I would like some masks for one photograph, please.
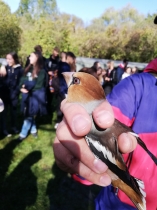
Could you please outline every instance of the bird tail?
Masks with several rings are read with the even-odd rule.
[[[146,196],[146,192],[144,190],[145,186],[144,188],[144,182],[136,178],[132,177],[136,182],[138,184],[140,192],[142,196],[141,195],[142,203],[143,204],[138,203],[130,198],[136,207],[140,210],[146,210],[146,199],[145,201]]]
[[[154,162],[157,166],[157,157],[149,151],[147,147],[143,141],[142,141],[138,135],[132,132],[129,132],[134,136],[135,136],[139,145],[144,149]]]
[[[133,186],[132,187],[127,185],[121,180],[118,184],[118,180],[114,181],[112,181],[113,186],[116,186],[117,187],[125,193],[130,199],[134,204],[138,210],[146,210],[146,199],[145,201],[146,194],[144,190],[144,184],[141,180],[137,179],[132,176],[130,176],[131,180],[130,180]]]

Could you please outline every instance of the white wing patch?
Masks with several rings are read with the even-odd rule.
[[[89,143],[91,143],[98,151],[103,153],[104,157],[114,164],[117,165],[116,162],[115,157],[113,157],[112,153],[107,149],[98,141],[93,140],[87,136],[85,136],[85,139],[89,147]],[[95,156],[98,158],[100,157]]]

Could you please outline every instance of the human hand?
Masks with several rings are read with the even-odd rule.
[[[22,88],[19,90],[23,93],[28,93],[30,91],[26,90],[28,89]]]
[[[51,71],[50,71],[47,73],[51,76],[53,76],[55,74]]]
[[[83,137],[84,136],[89,133],[92,123],[90,118],[86,111],[81,105],[68,103],[64,100],[61,105],[61,109],[64,115],[64,119],[59,125],[57,129],[57,135],[55,141],[53,145],[54,153],[57,165],[63,170],[71,173],[75,173],[80,175],[91,182],[98,185],[102,186],[106,186],[111,183],[111,179],[106,172],[108,168],[103,162],[98,159],[96,159],[85,141]],[[111,105],[106,101],[101,104],[94,110],[93,115],[94,120],[99,127],[103,128],[107,128],[113,125],[114,120],[114,116]],[[123,133],[119,136],[118,141],[119,148],[122,153],[128,153],[134,150],[136,146],[137,142],[135,137],[130,134]]]
[[[5,77],[7,73],[6,70],[5,66],[2,65],[0,68],[0,77]]]
[[[105,81],[110,81],[111,79],[107,77],[105,77]]]

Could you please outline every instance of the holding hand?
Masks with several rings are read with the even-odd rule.
[[[61,169],[70,173],[75,173],[80,175],[91,182],[98,185],[102,186],[106,186],[111,183],[111,179],[106,172],[108,168],[103,162],[98,159],[96,159],[85,141],[84,136],[89,133],[92,123],[90,118],[88,114],[84,108],[78,104],[74,104],[68,103],[64,100],[61,105],[61,109],[64,115],[64,119],[59,125],[57,129],[57,135],[55,141],[53,145],[54,153],[56,160],[57,164]],[[107,128],[111,126],[114,122],[114,116],[111,105],[106,101],[101,104],[94,110],[93,115],[94,120],[99,127],[103,128]],[[119,136],[118,140],[119,148],[122,153],[128,153],[134,150],[136,146],[137,142],[135,137],[130,134],[123,133]]]

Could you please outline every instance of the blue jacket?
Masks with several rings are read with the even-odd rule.
[[[64,72],[70,72],[70,68],[69,64],[65,63],[67,62],[62,62],[60,61],[58,65],[58,75],[59,81],[60,93],[64,95],[68,93],[67,92],[68,88],[65,80],[62,74]]]
[[[123,72],[124,74],[124,69],[120,66],[119,66],[116,71],[115,78],[115,83],[118,84],[121,80]]]
[[[23,74],[23,70],[20,64],[18,64],[13,67],[7,65],[6,68],[7,75],[3,78],[1,78],[1,86],[0,95],[4,103],[10,103],[15,106],[17,105],[19,96],[20,90],[19,86],[20,80]]]
[[[22,93],[21,107],[21,111],[23,112],[25,116],[31,116],[42,115],[46,115],[47,113],[46,104],[47,106],[46,88],[46,74],[45,70],[40,70],[40,71],[37,78],[30,80],[26,77],[23,77],[21,81],[21,86],[25,85],[25,88],[30,92],[26,93]]]

